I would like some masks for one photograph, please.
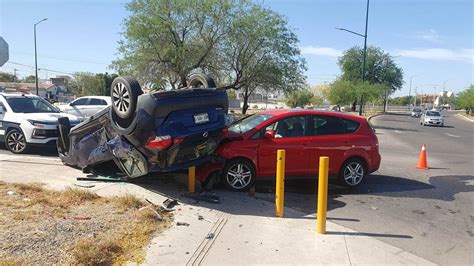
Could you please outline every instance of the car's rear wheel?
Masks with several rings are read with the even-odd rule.
[[[348,160],[342,165],[344,166],[340,169],[339,176],[339,180],[341,184],[345,186],[350,188],[355,187],[361,184],[364,178],[366,171],[365,165],[362,160],[355,158],[353,158]]]
[[[26,153],[28,149],[28,145],[26,141],[26,139],[22,131],[17,129],[13,129],[9,131],[8,132],[5,139],[5,144],[7,149],[13,153],[18,154]]]
[[[252,163],[247,160],[238,158],[240,159],[234,159],[227,162],[223,170],[222,175],[222,180],[227,188],[234,191],[247,191],[253,183],[255,179],[256,174],[255,169]]]
[[[190,76],[188,80],[188,87],[193,88],[215,88],[216,86],[214,80],[209,76],[205,74],[194,74]]]
[[[111,86],[112,114],[112,120],[121,128],[125,129],[129,127],[132,123],[135,116],[137,106],[138,96],[144,93],[143,92],[137,80],[133,78],[127,77],[117,77],[113,82]]]

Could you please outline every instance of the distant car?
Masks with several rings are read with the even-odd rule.
[[[93,115],[98,112],[111,105],[111,96],[87,96],[81,97],[76,99],[68,104],[59,105],[58,107],[62,112],[75,115],[83,119]]]
[[[36,145],[55,145],[58,134],[58,118],[67,117],[72,125],[77,125],[80,121],[75,115],[63,114],[57,109],[44,99],[32,94],[10,93],[0,93],[0,141],[5,143],[6,148],[13,153],[19,154],[27,152],[30,147]]]
[[[256,179],[274,179],[276,172],[276,155],[278,149],[286,149],[286,173],[287,179],[305,177],[317,177],[319,156],[329,156],[329,172],[331,176],[337,177],[342,184],[349,187],[358,186],[363,180],[364,176],[377,170],[380,166],[381,158],[379,152],[378,139],[366,118],[354,116],[337,112],[306,110],[270,110],[252,115],[233,124],[228,128],[228,132],[217,150],[212,161],[198,167],[197,176],[204,186],[208,187],[217,182],[222,182],[227,188],[237,191],[243,191],[248,189]]]
[[[414,108],[411,113],[411,117],[420,117],[422,113],[423,112],[421,108]]]
[[[422,126],[429,125],[435,125],[443,127],[444,125],[444,119],[440,112],[439,111],[431,110],[427,110],[421,115],[420,120],[420,125],[424,125]]]
[[[217,89],[212,79],[204,75],[191,75],[187,89],[158,92],[144,95],[136,79],[125,77],[119,77],[114,80],[111,87],[111,93],[112,105],[93,115],[72,129],[66,119],[61,119],[59,127],[60,137],[58,144],[59,157],[65,164],[98,174],[110,173],[111,169],[117,169],[128,177],[136,177],[144,175],[150,172],[166,172],[184,169],[206,162],[214,152],[223,136],[228,108],[228,98],[225,90]]]

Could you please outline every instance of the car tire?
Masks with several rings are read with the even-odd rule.
[[[227,162],[223,170],[221,177],[225,187],[231,190],[236,191],[246,191],[254,184],[256,174],[254,164],[245,159],[237,158],[238,159],[233,159]]]
[[[13,129],[9,130],[5,137],[5,145],[8,150],[13,153],[18,154],[22,154],[27,152],[29,147],[26,141],[25,135],[23,133],[20,129]]]
[[[65,156],[68,154],[70,145],[69,135],[71,128],[70,119],[66,117],[62,117],[58,119],[58,129],[59,133],[57,141],[57,145],[58,153],[61,155]]]
[[[361,159],[356,158],[352,158],[345,161],[339,172],[338,178],[340,183],[344,186],[349,188],[353,188],[359,186],[363,181],[366,173],[366,169],[365,164]]]
[[[190,76],[187,83],[188,87],[193,88],[215,88],[216,86],[214,80],[209,76],[205,74],[194,74]]]
[[[137,80],[133,78],[129,77],[118,77],[113,80],[111,87],[112,119],[119,127],[125,129],[130,127],[135,117],[137,105],[138,97],[139,95],[144,94]]]

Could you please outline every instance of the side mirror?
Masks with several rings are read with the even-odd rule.
[[[74,106],[74,102],[70,102],[72,103],[69,103],[70,106]]]
[[[272,139],[275,138],[275,131],[273,130],[267,130],[266,132],[265,130],[264,137],[264,138],[268,139]]]

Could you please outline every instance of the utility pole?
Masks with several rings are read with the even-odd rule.
[[[35,59],[35,72],[36,94],[39,95],[38,82],[38,76],[37,59],[37,52],[36,35],[36,26],[42,22],[48,19],[46,18],[45,18],[34,24],[34,41]]]
[[[409,92],[409,96],[408,94],[410,100],[411,94],[412,82],[413,76],[411,76],[410,79]]]
[[[14,69],[14,75],[13,79],[15,79],[12,81],[16,82],[18,80],[17,77],[17,73],[18,69]]]

